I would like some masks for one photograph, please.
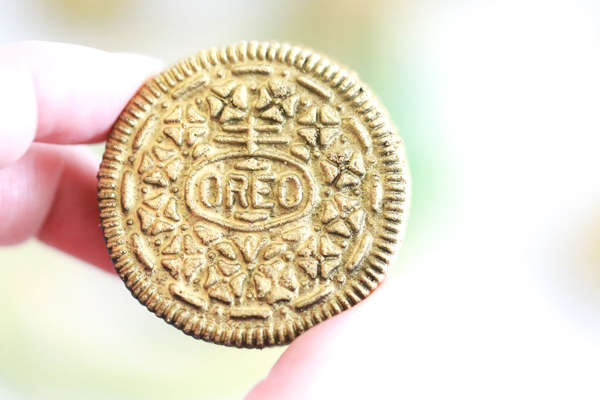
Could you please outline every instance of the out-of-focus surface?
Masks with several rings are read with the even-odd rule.
[[[68,42],[114,51],[140,52],[161,58],[168,64],[200,49],[243,40],[287,40],[315,48],[357,71],[382,99],[405,140],[414,183],[411,213],[405,245],[392,273],[404,278],[407,292],[400,300],[412,303],[412,315],[429,340],[439,335],[460,349],[452,369],[477,360],[493,375],[519,365],[520,360],[500,356],[491,363],[501,337],[503,347],[515,349],[527,345],[523,338],[538,335],[545,368],[537,372],[570,391],[556,393],[557,398],[599,398],[600,347],[600,85],[600,5],[586,0],[452,1],[416,0],[396,1],[265,1],[243,2],[107,0],[0,0],[0,45],[31,39]],[[0,399],[238,399],[263,377],[284,349],[249,351],[225,348],[189,339],[143,309],[128,293],[121,281],[32,241],[17,247],[0,249]],[[373,363],[388,363],[385,353]]]

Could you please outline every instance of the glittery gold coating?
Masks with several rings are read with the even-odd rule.
[[[229,346],[253,348],[287,344],[310,327],[353,306],[373,292],[385,277],[402,242],[405,227],[409,181],[403,145],[384,108],[354,73],[312,50],[288,44],[248,42],[203,51],[182,60],[147,82],[127,105],[110,132],[98,177],[98,196],[103,233],[116,270],[135,298],[157,315],[192,337]]]

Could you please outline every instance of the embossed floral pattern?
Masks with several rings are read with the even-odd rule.
[[[206,119],[193,105],[190,104],[184,109],[182,105],[177,105],[164,119],[165,126],[163,133],[173,141],[177,146],[181,147],[185,141],[189,147],[194,145],[198,139],[207,133],[207,129],[205,125]]]
[[[340,133],[341,120],[338,112],[329,105],[325,104],[320,106],[311,105],[304,114],[297,119],[297,123],[304,127],[297,129],[297,134],[303,138],[311,146],[316,147],[319,143],[321,147],[326,147],[330,145]]]
[[[297,265],[300,269],[304,270],[310,278],[315,279],[319,276],[319,270],[321,278],[328,279],[332,274],[341,264],[342,249],[336,244],[326,235],[323,235],[318,238],[315,236],[310,237],[299,251]]]
[[[275,79],[270,81],[259,89],[259,94],[255,106],[257,110],[261,111],[260,117],[277,123],[283,123],[286,117],[289,118],[295,115],[298,102],[299,96],[295,94],[295,86],[285,81],[279,79]]]
[[[155,236],[165,232],[173,231],[176,227],[175,223],[181,220],[177,210],[177,201],[173,198],[169,198],[168,194],[162,193],[161,194],[143,201],[143,206],[138,207],[137,212],[140,222],[142,231],[150,235]]]
[[[403,232],[406,168],[400,143],[384,112],[372,95],[355,76],[321,55],[293,46],[265,43],[247,43],[198,53],[148,81],[124,111],[110,133],[99,176],[98,194],[105,239],[115,266],[133,295],[159,316],[196,338],[239,347],[261,347],[288,343],[303,330],[363,299],[384,277]]]
[[[281,259],[269,264],[261,264],[254,275],[254,279],[258,300],[265,300],[270,304],[281,301],[288,301],[293,298],[298,287],[296,276],[292,268],[288,266]]]
[[[193,237],[187,234],[183,235],[174,235],[162,251],[163,257],[160,264],[175,278],[189,285],[197,284],[199,276],[206,263],[205,255],[206,251],[205,247],[200,247]]]
[[[364,226],[366,212],[358,200],[339,194],[335,195],[333,200],[325,200],[323,204],[323,209],[321,218],[321,222],[327,226],[325,231],[345,238],[350,238],[355,233],[359,232]]]
[[[146,151],[142,156],[138,172],[142,177],[143,182],[159,188],[168,186],[169,182],[176,182],[180,175],[182,167],[182,158],[176,157],[177,153],[175,150],[156,145],[152,148],[152,152]]]
[[[222,123],[226,123],[241,120],[245,118],[248,107],[248,91],[245,85],[240,85],[235,81],[231,81],[221,86],[215,86],[211,88],[213,95],[207,96],[207,101],[209,105],[211,117],[217,119]]]
[[[320,166],[324,174],[325,182],[334,185],[338,189],[355,186],[359,185],[366,172],[362,155],[360,152],[347,147],[342,149],[331,151],[327,153],[327,159],[321,161]]]
[[[235,298],[240,298],[243,293],[244,286],[247,276],[231,243],[225,241],[214,244],[214,248],[219,252],[220,257],[214,258],[208,269],[207,277],[204,283],[204,287],[207,291],[208,295],[213,298],[228,304],[232,304]]]

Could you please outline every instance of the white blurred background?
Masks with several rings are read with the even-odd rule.
[[[430,338],[443,337],[442,345],[428,344],[441,356],[453,345],[453,360],[440,360],[441,368],[456,369],[478,362],[488,376],[506,376],[512,398],[538,398],[535,391],[521,390],[520,385],[551,388],[544,398],[600,399],[600,151],[600,3],[581,0],[511,0],[297,1],[19,0],[0,0],[0,46],[31,39],[74,43],[118,52],[139,52],[157,57],[169,64],[200,49],[245,40],[275,40],[297,42],[316,49],[355,69],[383,100],[406,143],[413,180],[412,206],[405,245],[392,273],[403,278],[405,291],[398,299],[405,325],[416,324],[424,334],[401,337],[421,349]],[[284,349],[248,350],[230,349],[190,339],[150,314],[131,297],[120,280],[31,240],[20,246],[0,249],[0,399],[239,399],[266,373]],[[498,398],[490,386],[482,398]],[[373,362],[387,362],[384,354]]]

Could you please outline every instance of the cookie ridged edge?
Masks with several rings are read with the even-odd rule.
[[[299,46],[274,42],[244,42],[236,44],[203,50],[174,64],[144,84],[122,112],[109,134],[98,177],[98,196],[102,229],[115,269],[135,298],[158,316],[190,336],[223,345],[244,348],[262,348],[266,346],[287,344],[309,328],[351,307],[365,298],[383,281],[391,267],[395,254],[399,249],[404,233],[410,187],[403,144],[386,112],[369,90],[353,73],[315,52]],[[379,183],[381,194],[381,227],[374,236],[372,246],[361,267],[343,291],[336,292],[325,301],[310,308],[302,319],[275,326],[248,329],[244,328],[227,329],[217,325],[207,316],[198,317],[188,306],[172,298],[165,298],[160,294],[130,251],[122,224],[125,219],[118,208],[121,199],[119,175],[128,153],[127,145],[133,140],[143,118],[155,103],[165,96],[173,94],[173,88],[204,70],[247,60],[269,61],[292,67],[321,81],[348,105],[368,128],[373,148],[385,172]]]

